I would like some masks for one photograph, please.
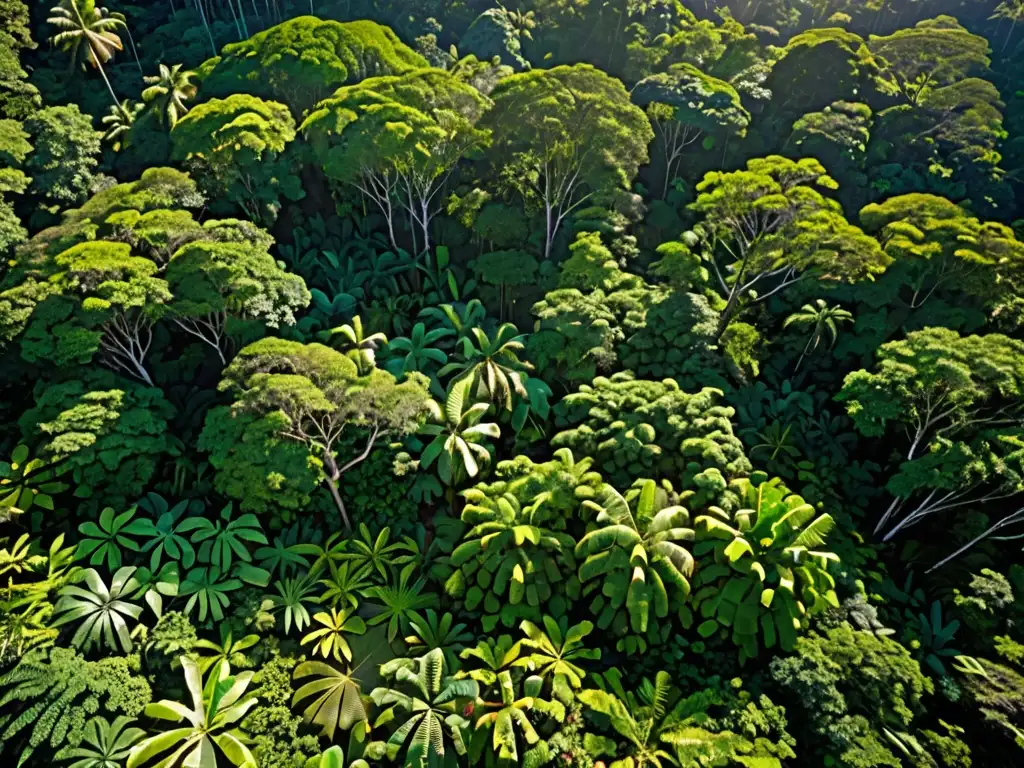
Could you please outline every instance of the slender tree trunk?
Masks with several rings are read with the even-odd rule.
[[[544,258],[546,262],[550,257],[553,236],[552,227],[552,221],[553,211],[551,203],[547,201],[545,202],[546,224],[546,233],[544,253]]]
[[[97,58],[94,53],[94,57],[98,69],[106,85],[114,103],[115,107],[119,107],[120,103],[114,91],[103,66],[98,57]]]
[[[140,59],[139,58],[133,37],[126,24],[125,29],[126,33],[128,36],[133,55],[137,65],[140,75],[144,74]]]
[[[983,540],[1002,528],[1008,525],[1019,522],[1024,522],[1024,508],[1021,508],[999,521],[932,567],[925,573],[931,573],[971,548],[976,544]]]
[[[217,54],[217,49],[213,38],[211,29],[203,4],[203,0],[195,0],[196,7],[199,12],[203,25],[207,33],[211,48],[212,55],[215,57]]]
[[[340,494],[338,486],[337,478],[328,475],[325,479],[335,504],[341,515],[346,532],[350,532],[352,528],[350,520],[348,516],[344,502]]]

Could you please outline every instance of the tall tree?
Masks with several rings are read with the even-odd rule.
[[[947,328],[929,328],[909,334],[906,339],[885,344],[878,349],[875,370],[859,370],[848,375],[836,399],[846,403],[847,411],[859,432],[867,436],[899,442],[898,465],[887,486],[894,498],[877,522],[875,531],[887,540],[903,529],[939,512],[992,503],[1019,494],[1024,486],[1024,429],[1022,425],[1021,396],[1024,391],[1024,343],[998,334],[964,337]]]
[[[272,424],[277,435],[305,446],[312,461],[316,463],[347,529],[352,526],[338,487],[343,474],[362,463],[385,438],[406,435],[414,431],[427,410],[429,400],[426,378],[412,374],[401,385],[387,372],[375,369],[366,375],[360,375],[355,363],[340,352],[319,344],[304,344],[273,338],[265,338],[243,348],[228,367],[220,387],[235,394],[234,411],[250,411]],[[355,429],[365,433],[363,448],[350,456],[338,456],[343,438]]]
[[[838,203],[822,194],[838,186],[816,159],[808,158],[795,161],[778,156],[749,160],[745,170],[728,172],[712,171],[696,187],[698,198],[689,208],[704,217],[698,231],[706,238],[707,258],[717,287],[726,303],[719,324],[720,335],[744,302],[749,305],[767,299],[799,281],[811,278],[850,282],[882,273],[889,260],[876,241],[846,220]]]
[[[1024,0],[1003,0],[995,9],[989,19],[1008,19],[1011,23],[1001,49],[1002,52],[1005,52],[1014,33],[1017,23],[1024,19]]]
[[[173,159],[187,163],[213,199],[223,198],[241,207],[250,219],[273,223],[281,204],[280,197],[298,201],[305,196],[295,160],[287,150],[295,135],[295,123],[286,105],[245,94],[236,94],[223,99],[212,99],[193,108],[176,122],[171,133]]]
[[[295,311],[308,306],[310,295],[301,277],[285,272],[270,254],[251,243],[228,243],[212,241],[197,241],[180,248],[170,260],[166,272],[168,285],[174,297],[169,304],[169,315],[173,322],[188,333],[214,348],[223,364],[230,342],[228,319],[259,320],[271,327],[295,324]]]
[[[702,138],[707,142],[713,142],[717,134],[744,136],[750,117],[734,87],[728,83],[706,74],[693,65],[684,63],[672,66],[668,72],[656,74],[642,80],[630,91],[634,102],[645,107],[660,141],[665,169],[662,197],[666,196],[686,147]]]
[[[544,259],[550,258],[555,240],[568,216],[585,204],[613,201],[618,196],[627,194],[640,166],[648,161],[647,147],[655,136],[644,112],[631,102],[623,83],[591,66],[580,64],[514,74],[500,82],[491,95],[495,105],[481,123],[494,134],[490,155],[502,188],[521,196],[528,207],[539,209],[544,217]]]
[[[988,41],[983,37],[970,33],[952,16],[941,16],[918,22],[913,28],[901,29],[888,36],[870,36],[867,47],[881,59],[882,69],[878,78],[879,87],[886,93],[895,96],[916,107],[930,91],[986,70],[990,62]]]
[[[62,0],[61,4],[51,9],[47,22],[61,30],[50,39],[51,44],[70,52],[72,65],[80,65],[84,70],[88,63],[99,70],[115,104],[119,103],[102,64],[111,60],[117,51],[123,50],[122,42],[115,30],[128,28],[120,14],[112,15],[93,0]]]
[[[386,220],[392,247],[396,248],[394,206],[398,206],[408,214],[414,252],[425,252],[431,248],[430,224],[443,207],[442,191],[460,159],[488,140],[488,134],[476,125],[491,102],[474,88],[445,71],[425,69],[403,75],[365,79],[358,84],[339,89],[334,96],[321,102],[300,126],[328,177],[353,187],[378,208]]]
[[[287,104],[297,118],[343,85],[359,82],[369,76],[399,74],[429,66],[427,61],[403,43],[391,29],[368,20],[341,23],[309,15],[291,19],[255,34],[250,38],[224,46],[221,56],[209,60],[201,70],[202,98],[224,98],[239,92]]]

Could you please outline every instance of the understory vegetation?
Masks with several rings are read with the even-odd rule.
[[[1024,763],[1024,0],[360,0],[0,0],[0,763],[15,768],[1001,768]]]

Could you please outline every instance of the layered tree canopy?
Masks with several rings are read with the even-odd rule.
[[[0,763],[18,768],[999,768],[1024,764],[1024,10],[1022,0],[907,2],[832,0],[254,0],[0,2]]]

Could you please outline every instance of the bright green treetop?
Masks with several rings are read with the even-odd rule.
[[[886,93],[896,96],[912,105],[917,105],[932,90],[986,70],[989,64],[989,43],[985,38],[969,32],[952,16],[940,16],[918,22],[913,28],[900,29],[888,36],[870,36],[868,45],[873,53],[881,59],[882,69],[878,79],[880,88]]]
[[[698,198],[689,208],[705,218],[700,227],[710,246],[709,261],[714,277],[714,284],[727,302],[719,323],[722,331],[741,305],[762,301],[805,278],[846,282],[870,278],[884,271],[889,259],[875,240],[847,221],[839,204],[824,195],[838,186],[816,159],[808,158],[795,161],[776,155],[748,161],[745,171],[710,171],[696,187]]]
[[[527,205],[540,211],[545,223],[544,259],[551,257],[553,242],[566,218],[588,201],[614,198],[627,192],[641,165],[647,162],[647,148],[654,135],[644,111],[632,103],[623,83],[591,66],[581,64],[515,74],[501,81],[491,94],[494,105],[482,124],[493,132],[493,145],[490,154],[503,186],[521,196]]]
[[[305,195],[294,161],[284,152],[295,137],[295,122],[287,107],[280,103],[244,94],[235,94],[223,99],[214,99],[196,106],[177,121],[171,134],[173,144],[172,157],[195,167],[204,186],[214,198],[223,196],[240,206],[251,219],[273,221],[280,206],[281,195],[292,201],[301,199]]]
[[[424,59],[400,41],[391,29],[371,21],[335,22],[308,15],[288,20],[242,41],[224,46],[222,55],[205,63],[201,72],[203,97],[225,97],[235,93],[245,93],[286,103],[297,116],[344,84],[357,82],[373,75],[396,74],[427,66]]]
[[[301,277],[284,271],[269,253],[258,250],[251,245],[210,241],[198,241],[180,248],[171,259],[166,272],[168,284],[174,296],[168,308],[170,319],[181,328],[215,349],[224,362],[228,317],[259,320],[271,327],[294,324],[296,311],[308,305],[310,295]]]
[[[393,248],[397,248],[394,232],[394,205],[401,207],[415,224],[414,245],[417,251],[430,249],[430,222],[444,208],[440,193],[459,160],[476,147],[486,143],[488,134],[475,126],[491,102],[479,92],[446,71],[422,68],[402,75],[370,78],[338,90],[334,95],[320,102],[300,127],[328,177],[355,188],[384,214]]]

